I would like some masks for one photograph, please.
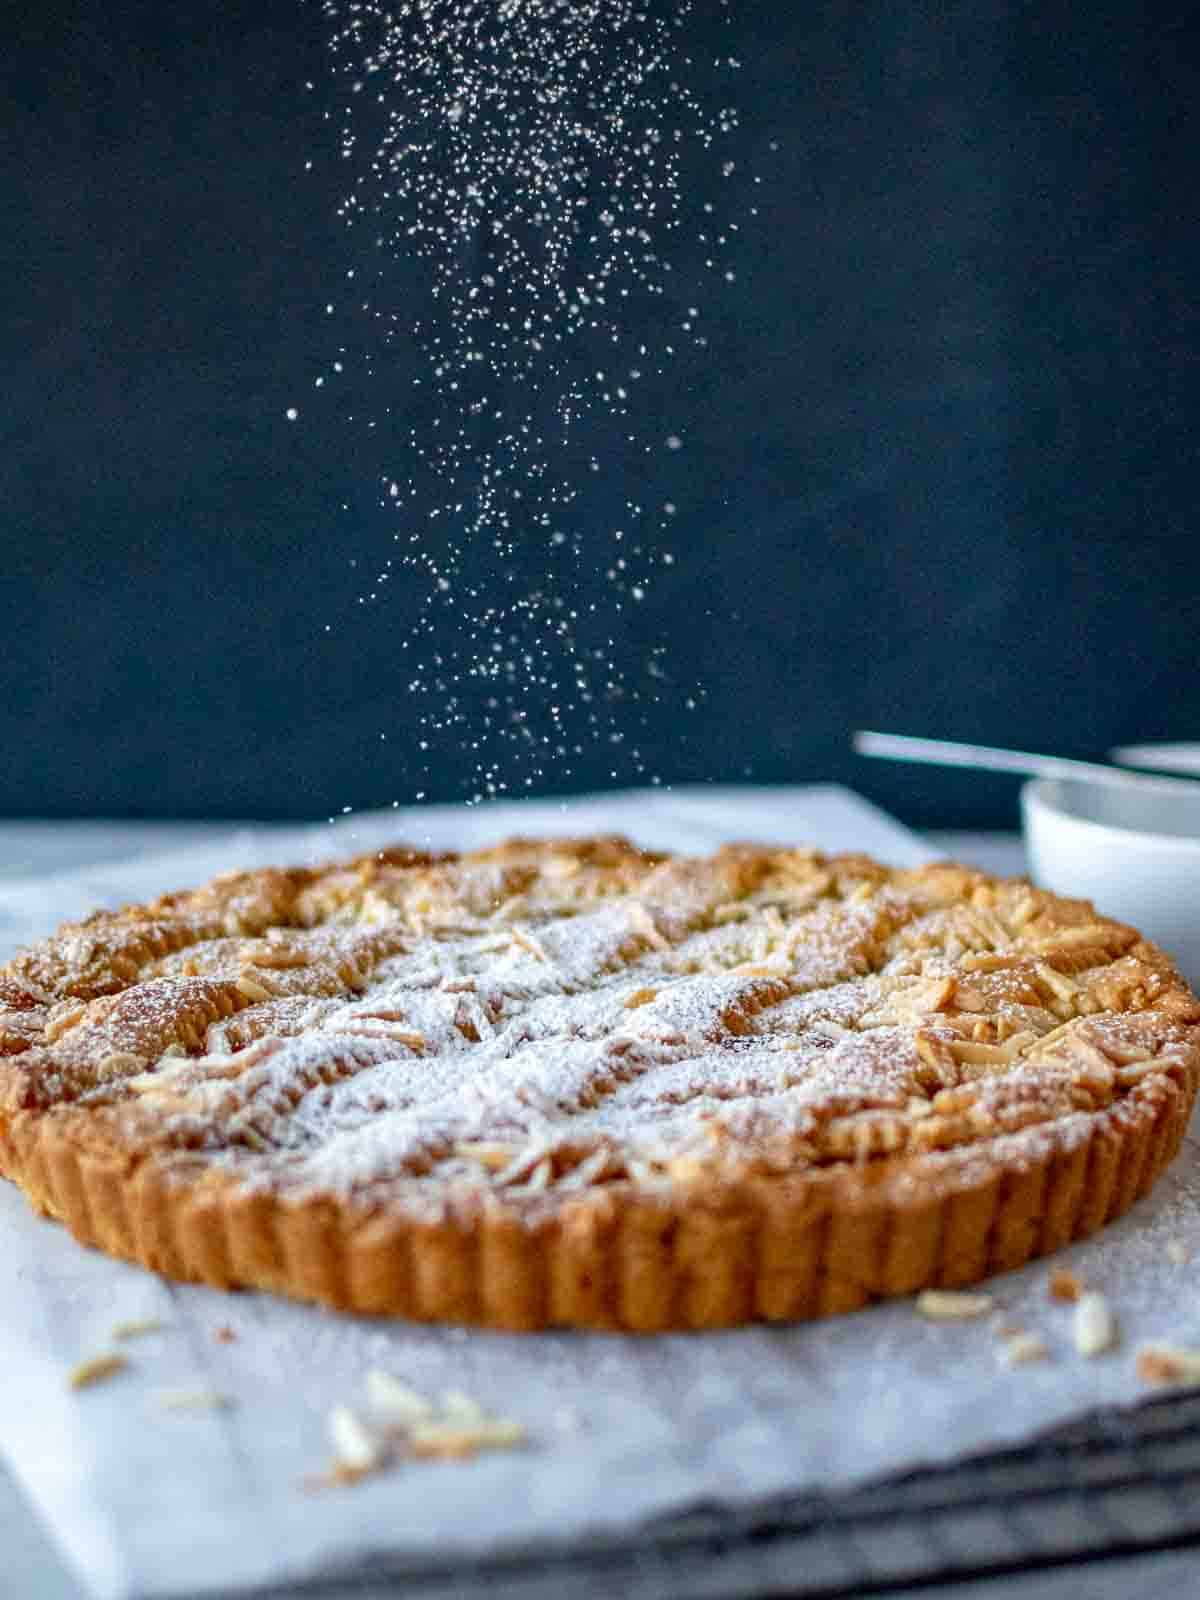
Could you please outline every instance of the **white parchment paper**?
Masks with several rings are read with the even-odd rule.
[[[369,1322],[275,1300],[177,1285],[79,1248],[61,1229],[33,1218],[15,1190],[0,1189],[0,1447],[92,1593],[103,1597],[192,1595],[349,1569],[383,1551],[424,1566],[544,1540],[560,1545],[591,1531],[619,1532],[695,1502],[736,1502],[772,1493],[849,1485],[884,1473],[1017,1441],[1097,1406],[1140,1398],[1133,1351],[1145,1339],[1200,1339],[1194,1287],[1200,1266],[1200,1149],[1191,1141],[1157,1192],[1106,1234],[1057,1258],[1107,1293],[1123,1325],[1120,1349],[1088,1362],[1073,1351],[1069,1309],[1048,1300],[1044,1264],[998,1280],[991,1286],[1005,1320],[1043,1334],[1051,1359],[1015,1369],[1001,1364],[991,1323],[929,1324],[902,1301],[829,1322],[701,1336],[509,1335]],[[83,911],[189,885],[235,863],[316,859],[398,838],[441,845],[476,843],[517,831],[624,831],[646,844],[701,851],[727,838],[801,839],[911,864],[930,854],[919,841],[845,790],[825,789],[650,791],[561,804],[434,809],[344,820],[331,829],[246,830],[223,844],[0,886],[0,954]],[[301,1480],[327,1463],[326,1412],[339,1400],[369,1414],[362,1382],[370,1367],[384,1367],[431,1397],[454,1387],[529,1427],[531,1447],[459,1463],[406,1463],[346,1490],[305,1493]],[[158,1317],[164,1328],[126,1345],[130,1370],[91,1390],[70,1392],[64,1375],[79,1358],[110,1348],[117,1320]],[[161,1390],[217,1389],[234,1403],[216,1412],[165,1412]],[[1197,1250],[1196,1268],[1173,1259],[1169,1240]]]

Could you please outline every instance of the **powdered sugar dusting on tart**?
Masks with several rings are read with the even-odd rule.
[[[665,1185],[703,1171],[776,1173],[910,1155],[934,1169],[1083,1142],[1094,1119],[1152,1075],[1186,1070],[1196,1006],[1161,955],[1084,906],[951,867],[892,873],[860,858],[736,846],[702,860],[658,860],[616,841],[516,844],[472,857],[434,861],[395,853],[317,872],[244,875],[142,910],[98,918],[18,957],[6,971],[0,1030],[15,1069],[10,1097],[79,1102],[125,1120],[166,1153],[183,1149],[252,1187],[427,1206],[499,1193],[532,1213],[563,1195],[618,1182]]]

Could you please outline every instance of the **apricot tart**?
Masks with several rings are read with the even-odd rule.
[[[737,845],[703,859],[650,855],[621,840],[522,841],[459,857],[392,850],[321,868],[250,871],[66,927],[0,968],[0,1170],[81,1241],[175,1278],[262,1288],[358,1312],[526,1329],[557,1325],[651,1331],[813,1317],[928,1287],[962,1287],[1092,1233],[1147,1192],[1179,1147],[1200,1075],[1200,1006],[1161,950],[1087,905],[952,865],[893,871],[865,857]]]

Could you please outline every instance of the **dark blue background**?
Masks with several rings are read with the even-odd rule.
[[[864,725],[1085,753],[1131,738],[1197,738],[1200,541],[1196,529],[1198,81],[1187,10],[1040,5],[739,4],[728,28],[712,0],[697,0],[696,41],[742,57],[739,165],[761,173],[761,226],[744,234],[737,292],[706,302],[714,359],[681,367],[680,390],[654,393],[641,420],[653,435],[684,423],[688,445],[648,487],[677,501],[676,567],[612,628],[631,662],[665,639],[673,688],[640,735],[650,768],[667,781],[844,779],[916,822],[1013,825],[1013,788],[1002,782],[866,765],[848,754],[847,730]],[[313,400],[312,377],[366,329],[323,310],[356,248],[333,213],[344,179],[324,111],[334,100],[318,6],[305,2],[25,6],[6,40],[0,272],[5,353],[0,398],[0,814],[296,816],[470,790],[471,760],[447,740],[427,777],[412,753],[415,712],[397,650],[420,596],[400,582],[383,605],[361,608],[362,574],[392,537],[373,486],[398,447],[350,420],[363,395],[348,385]],[[609,528],[647,469],[610,452],[588,512]],[[561,779],[571,789],[632,778],[598,748]],[[708,689],[700,710],[681,720],[678,696],[697,680]],[[700,271],[695,244],[683,249],[680,282]]]

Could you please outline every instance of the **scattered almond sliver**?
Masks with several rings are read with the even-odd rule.
[[[1183,1241],[1176,1239],[1167,1240],[1165,1252],[1169,1260],[1176,1265],[1184,1265],[1190,1260],[1190,1252],[1187,1245]]]
[[[470,1457],[483,1448],[509,1448],[526,1442],[526,1431],[520,1424],[510,1421],[487,1418],[473,1422],[442,1421],[419,1424],[410,1431],[408,1442],[411,1451],[414,1455],[454,1459]]]
[[[299,1481],[305,1492],[317,1492],[339,1487],[356,1484],[369,1474],[369,1469],[353,1468],[341,1462],[334,1461],[325,1472],[307,1475]]]
[[[1093,1291],[1083,1293],[1076,1302],[1073,1318],[1073,1335],[1077,1352],[1086,1357],[1095,1357],[1114,1347],[1119,1339],[1116,1320],[1103,1294]]]
[[[1075,1274],[1065,1269],[1060,1268],[1051,1272],[1048,1283],[1048,1291],[1051,1299],[1058,1301],[1072,1303],[1078,1302],[1084,1291],[1084,1285]]]
[[[460,1424],[475,1424],[487,1420],[487,1415],[484,1410],[473,1398],[458,1390],[449,1390],[444,1392],[441,1398],[441,1405],[446,1418]]]
[[[989,1295],[946,1290],[928,1289],[918,1295],[915,1304],[917,1313],[932,1320],[965,1320],[984,1316],[993,1309],[993,1298]]]
[[[161,1391],[158,1396],[159,1406],[168,1411],[207,1410],[218,1410],[230,1408],[233,1403],[229,1396],[218,1391],[205,1389],[170,1389]]]
[[[409,1436],[408,1451],[415,1457],[445,1460],[468,1460],[476,1457],[479,1447],[470,1429],[440,1425],[429,1425],[434,1431],[426,1435],[423,1428],[421,1437]]]
[[[1049,1354],[1048,1347],[1039,1335],[1029,1332],[1021,1332],[1002,1340],[1000,1358],[1007,1365],[1014,1366],[1047,1359]]]
[[[162,1331],[164,1324],[159,1318],[145,1318],[143,1319],[128,1319],[114,1324],[111,1330],[111,1337],[116,1340],[124,1340]]]
[[[373,1369],[367,1373],[366,1386],[369,1399],[373,1406],[391,1420],[406,1423],[414,1423],[431,1419],[435,1412],[431,1402],[390,1374],[379,1369]]]
[[[1143,1346],[1138,1352],[1136,1366],[1138,1376],[1144,1382],[1157,1385],[1200,1385],[1200,1349],[1159,1344]]]
[[[367,1394],[378,1411],[402,1428],[408,1450],[414,1456],[439,1459],[468,1459],[487,1448],[508,1448],[524,1443],[527,1437],[524,1427],[512,1421],[490,1417],[479,1403],[460,1389],[445,1390],[436,1409],[430,1401],[388,1373],[375,1368],[367,1374]],[[338,1461],[353,1472],[371,1469],[354,1465],[360,1456],[349,1458],[343,1452]]]
[[[68,1378],[69,1385],[73,1389],[79,1390],[105,1380],[124,1370],[128,1364],[125,1357],[117,1353],[107,1353],[92,1357],[81,1362],[72,1369]]]
[[[333,1407],[328,1418],[329,1435],[334,1448],[336,1467],[348,1469],[350,1473],[366,1473],[375,1469],[382,1461],[383,1453],[379,1444],[356,1415],[348,1408],[340,1404]]]

